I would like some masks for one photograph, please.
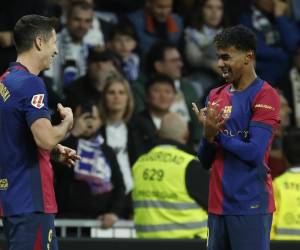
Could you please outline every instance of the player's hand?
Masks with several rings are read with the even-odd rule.
[[[198,120],[200,123],[200,124],[204,125],[206,117],[206,114],[205,113],[207,109],[205,108],[203,108],[199,110],[196,104],[196,103],[193,102],[192,105],[192,109],[196,116],[197,116]]]
[[[192,108],[196,115],[199,121],[203,126],[204,130],[204,136],[208,141],[213,142],[213,141],[215,137],[223,127],[226,120],[224,120],[222,116],[224,110],[220,110],[218,104],[213,104],[209,102],[208,101],[208,106],[199,110],[196,104],[192,102]]]
[[[102,228],[107,229],[112,227],[118,220],[118,216],[116,214],[112,213],[107,213],[105,214],[98,217],[98,218],[102,223]]]
[[[69,126],[68,126],[70,131],[71,127],[72,129],[73,123],[73,114],[72,109],[68,107],[64,107],[63,105],[59,103],[57,106],[58,111],[63,122],[67,122]]]
[[[59,156],[59,158],[58,158],[61,163],[65,164],[69,167],[70,167],[74,166],[76,161],[81,159],[79,155],[77,155],[75,150],[72,149],[67,147],[60,144],[58,144],[55,148]]]
[[[215,137],[218,133],[220,129],[220,125],[219,124],[221,121],[221,113],[223,113],[219,111],[218,106],[217,104],[213,105],[209,102],[207,107],[206,109],[206,113],[204,127],[204,136],[209,142],[213,142]]]

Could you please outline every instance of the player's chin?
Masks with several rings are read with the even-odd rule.
[[[44,69],[45,70],[46,70],[50,69],[51,63],[52,62],[49,62],[45,64]]]

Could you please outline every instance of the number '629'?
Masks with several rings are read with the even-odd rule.
[[[149,181],[162,181],[164,176],[164,171],[161,169],[150,169],[148,168],[143,171],[143,179]]]

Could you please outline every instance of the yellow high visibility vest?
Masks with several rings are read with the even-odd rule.
[[[199,237],[205,239],[207,238],[207,213],[188,195],[185,178],[187,165],[196,157],[170,145],[163,145],[156,147],[146,154],[140,157],[134,165],[133,170],[134,187],[132,194],[134,205],[134,219],[137,235],[139,238],[192,238]]]
[[[271,234],[271,240],[300,240],[300,170],[298,167],[298,170],[294,169],[290,169],[280,176],[273,181],[274,195],[275,193],[276,210],[273,216],[273,220]]]

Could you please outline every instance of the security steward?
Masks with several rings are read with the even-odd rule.
[[[163,117],[159,134],[160,141],[158,145],[139,158],[133,167],[134,188],[133,191],[134,213],[134,221],[138,238],[207,238],[207,204],[209,176],[207,171],[201,167],[200,163],[192,153],[190,153],[185,145],[188,140],[188,126],[178,113],[168,113]]]
[[[283,174],[276,178],[273,182],[274,194],[275,194],[276,210],[273,216],[273,220],[271,234],[271,240],[300,240],[300,153],[300,129],[295,128],[288,131],[283,138],[283,152],[286,159],[291,167],[286,170]]]

